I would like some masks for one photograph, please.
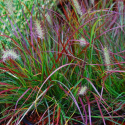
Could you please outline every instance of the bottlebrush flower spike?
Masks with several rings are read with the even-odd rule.
[[[94,0],[91,0],[91,4],[94,5]]]
[[[103,51],[104,53],[104,59],[105,63],[107,66],[106,65],[107,69],[107,70],[111,70],[111,68],[109,64],[111,64],[110,59],[109,51],[108,51],[107,47],[104,47]]]
[[[42,39],[44,38],[44,32],[42,28],[41,29],[41,25],[39,21],[37,19],[35,22],[35,26],[36,32],[38,37]]]
[[[79,44],[84,47],[85,46],[88,44],[84,38],[80,38],[79,42],[81,42]]]
[[[72,0],[73,3],[76,10],[79,15],[83,15],[82,14],[81,8],[77,0]]]
[[[120,17],[121,29],[124,21],[124,1],[120,0],[118,2],[118,8],[120,15],[119,15]]]
[[[85,85],[83,88],[83,85],[80,89],[78,94],[81,95],[85,95],[87,91],[87,87]]]
[[[6,5],[6,8],[10,14],[13,14],[15,9],[15,6],[14,8],[12,0],[4,0],[4,4]]]
[[[6,50],[4,51],[3,52],[3,56],[1,57],[4,62],[7,60],[12,59],[14,60],[19,59],[19,55],[13,50]]]
[[[45,14],[46,20],[50,23],[48,24],[52,25],[52,23],[50,15],[47,13]]]

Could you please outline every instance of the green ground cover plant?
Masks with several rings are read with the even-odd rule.
[[[123,0],[114,2],[111,0],[107,1],[88,1],[84,2],[79,0],[58,1],[54,0],[47,1],[41,0],[30,1],[26,0],[19,1],[15,0],[7,2],[8,1],[4,0],[0,3],[0,9],[1,13],[0,20],[0,85],[0,124],[6,124],[19,125],[24,123],[27,115],[29,114],[34,117],[30,122],[33,124],[55,125],[74,125],[76,122],[80,124],[89,125],[87,124],[93,125],[93,121],[96,123],[105,125],[108,120],[120,125],[121,124],[113,120],[113,118],[123,118],[124,123],[125,111],[125,43],[125,5]]]

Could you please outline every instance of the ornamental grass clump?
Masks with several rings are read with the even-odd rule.
[[[23,124],[29,119],[32,124],[54,125],[81,124],[93,124],[93,118],[96,119],[95,123],[99,125],[103,124],[106,125],[106,120],[113,120],[112,117],[124,117],[121,111],[125,112],[123,106],[118,106],[125,103],[125,94],[124,92],[125,88],[124,81],[125,77],[124,64],[125,64],[124,57],[124,33],[121,29],[120,21],[118,19],[114,20],[120,14],[117,12],[113,12],[107,9],[109,6],[107,5],[106,9],[99,8],[100,6],[104,7],[101,2],[97,5],[98,10],[94,10],[94,8],[87,10],[90,4],[81,0],[75,0],[81,5],[80,14],[82,9],[84,12],[83,17],[77,12],[78,10],[72,2],[72,0],[68,0],[69,3],[62,4],[63,12],[57,11],[57,5],[55,0],[53,2],[54,4],[52,8],[42,7],[43,2],[38,2],[41,0],[37,0],[32,4],[30,8],[21,1],[20,4],[22,18],[15,16],[7,16],[9,22],[5,23],[9,33],[0,30],[0,38],[5,38],[4,41],[0,39],[3,53],[1,53],[0,66],[0,124],[6,124],[18,125]],[[7,47],[12,49],[6,49],[6,38],[12,40]],[[51,23],[46,19],[47,12],[51,17]],[[113,64],[114,70],[110,70],[111,60],[115,63]],[[16,22],[16,18],[22,21],[19,23]],[[24,27],[21,27],[23,21],[25,22]],[[101,48],[106,45],[109,47],[104,47],[103,52]],[[110,54],[108,48],[111,48]],[[25,12],[25,8],[29,15]],[[122,29],[124,29],[124,25],[122,25]],[[76,41],[80,43],[76,45]],[[84,22],[80,19],[84,19]],[[106,72],[104,65],[106,66]],[[120,112],[116,112],[119,110],[120,108]],[[18,9],[17,14],[18,16]]]

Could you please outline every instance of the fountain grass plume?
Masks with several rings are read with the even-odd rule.
[[[84,47],[89,44],[87,42],[84,38],[80,38],[80,40],[79,44]]]
[[[84,95],[83,96],[86,94],[87,90],[87,86],[84,86],[80,87],[80,89],[78,94],[80,95]]]
[[[15,9],[15,6],[14,8],[12,0],[5,0],[4,3],[6,6],[6,8],[10,14],[13,14]]]
[[[1,57],[4,62],[7,60],[11,59],[14,60],[19,59],[19,55],[13,50],[6,50],[4,51],[3,52],[3,53],[2,57]]]
[[[42,39],[44,39],[44,31],[41,26],[40,21],[36,20],[35,23],[35,29],[38,37]]]
[[[104,47],[103,52],[104,56],[104,60],[108,71],[111,70],[110,64],[111,64],[109,52],[107,47]]]
[[[76,10],[79,15],[82,15],[82,11],[80,6],[77,0],[72,0],[73,3]]]

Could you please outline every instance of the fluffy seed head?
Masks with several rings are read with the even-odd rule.
[[[38,37],[42,39],[44,38],[44,32],[42,28],[41,29],[41,25],[39,21],[37,19],[35,22],[35,26],[36,32]]]
[[[6,9],[8,10],[10,14],[13,14],[15,9],[15,6],[14,8],[12,0],[4,0],[4,4],[6,5]]]
[[[80,38],[79,42],[81,42],[79,44],[84,47],[85,45],[86,47],[87,43],[85,39],[84,38]]]
[[[120,13],[120,17],[121,29],[124,21],[124,2],[121,0],[122,1],[119,0],[118,3],[118,9],[121,14]]]
[[[3,54],[2,57],[1,57],[4,62],[7,60],[12,59],[14,60],[19,59],[19,55],[13,50],[6,50],[2,52],[4,53]]]
[[[83,88],[83,85],[80,89],[78,94],[81,95],[85,95],[87,91],[87,87],[85,85]]]
[[[94,4],[94,0],[91,0],[91,4],[95,5]]]
[[[104,47],[103,51],[104,55],[104,59],[105,63],[107,66],[106,65],[107,69],[107,70],[111,70],[111,68],[109,64],[111,64],[110,59],[110,57],[109,52],[107,47]]]
[[[46,19],[49,23],[50,24],[52,25],[52,23],[50,15],[47,13],[45,15]]]
[[[76,10],[79,15],[83,15],[82,14],[81,8],[77,0],[72,0],[73,3]]]

